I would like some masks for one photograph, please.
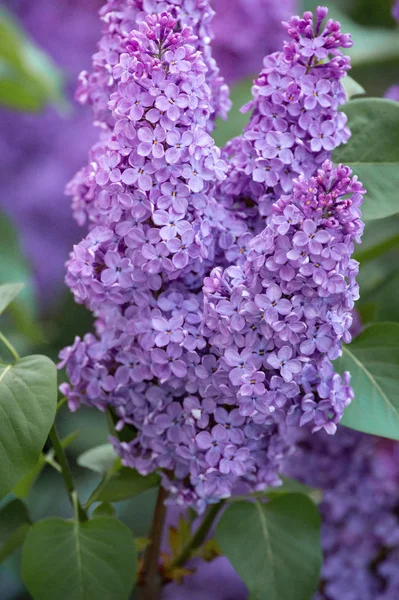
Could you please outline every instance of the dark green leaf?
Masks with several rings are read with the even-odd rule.
[[[308,497],[300,494],[286,494],[275,498],[266,504],[243,502],[232,504],[222,516],[216,530],[216,541],[250,591],[250,597],[257,600],[310,600],[317,588],[322,560],[320,537],[320,517],[317,509]]]
[[[22,578],[29,592],[34,600],[127,600],[135,583],[137,568],[137,554],[135,542],[129,529],[118,520],[111,518],[98,518],[83,523],[68,521],[56,518],[42,521],[34,525],[30,530],[24,545],[22,560]]]
[[[136,470],[125,467],[122,467],[120,470],[116,471],[108,481],[103,485],[101,484],[94,493],[96,501],[107,502],[118,502],[135,496],[151,488],[158,487],[160,483],[160,477],[155,473],[145,476],[140,475]]]
[[[351,375],[351,384],[355,393],[355,398],[345,410],[342,424],[357,430],[393,439],[399,439],[399,323],[382,323],[369,326],[348,346],[344,346],[342,357],[335,362],[336,367],[339,372],[349,371]]]
[[[0,285],[0,315],[7,307],[16,297],[24,287],[24,283],[18,283],[16,284],[8,284]]]
[[[57,372],[54,363],[45,356],[29,356],[18,361],[13,365],[0,365],[0,405],[2,421],[0,431],[0,498],[6,494],[36,465],[52,424],[55,417],[57,398]]]
[[[13,500],[0,510],[0,564],[6,559],[23,543],[29,529],[31,522],[26,506],[19,500]]]
[[[348,124],[352,132],[352,136],[346,145],[338,146],[333,155],[334,161],[350,166],[359,177],[367,191],[362,211],[365,220],[382,219],[399,212],[399,103],[383,99],[366,98],[351,101],[343,108],[348,117]]]
[[[104,474],[113,467],[118,457],[111,444],[105,444],[91,449],[85,452],[78,457],[77,461],[79,465],[101,474],[102,475]]]

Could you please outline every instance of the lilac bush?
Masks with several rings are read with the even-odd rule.
[[[206,504],[230,496],[239,482],[252,491],[278,484],[277,471],[288,447],[286,428],[298,422],[333,433],[352,395],[348,373],[341,379],[330,362],[340,354],[342,341],[350,341],[351,311],[358,292],[356,283],[357,263],[349,258],[362,233],[360,206],[364,189],[346,166],[333,167],[328,159],[334,147],[349,137],[344,115],[337,111],[345,96],[340,82],[350,65],[339,49],[352,43],[331,20],[322,28],[327,9],[317,9],[314,31],[311,12],[286,23],[289,39],[283,51],[265,58],[265,67],[254,86],[253,115],[243,137],[230,143],[221,155],[209,134],[215,114],[226,110],[225,88],[213,65],[207,31],[197,24],[209,14],[206,1],[197,3],[178,21],[184,2],[175,2],[167,11],[144,17],[134,2],[117,14],[113,2],[102,12],[106,27],[93,73],[83,76],[79,96],[93,104],[96,119],[103,124],[102,140],[91,150],[89,166],[77,174],[69,188],[78,222],[90,221],[90,232],[71,253],[66,281],[78,302],[86,304],[96,316],[96,335],[89,334],[62,352],[62,365],[66,365],[71,382],[61,387],[74,411],[83,403],[115,412],[118,431],[129,425],[136,433],[132,442],[112,441],[124,464],[146,474],[160,468],[171,501],[203,510]],[[139,21],[137,28],[128,33],[133,17]]]

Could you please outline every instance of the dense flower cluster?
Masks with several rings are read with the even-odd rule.
[[[323,521],[322,530],[322,542],[324,554],[324,562],[319,590],[314,600],[396,600],[399,596],[399,576],[397,567],[399,556],[399,443],[358,433],[341,427],[334,438],[320,434],[310,435],[302,431],[297,442],[297,452],[288,460],[285,468],[286,474],[293,476],[312,486],[320,488],[323,492],[323,500],[320,507]]]
[[[315,177],[308,179],[302,176],[294,181],[294,191],[274,204],[265,229],[249,243],[250,250],[243,266],[228,267],[224,272],[217,267],[205,281],[205,329],[209,334],[211,344],[224,352],[224,359],[231,381],[237,388],[237,398],[241,413],[253,417],[258,424],[266,421],[271,410],[287,409],[291,402],[300,406],[300,425],[311,422],[315,431],[322,428],[333,434],[345,408],[352,396],[347,373],[343,380],[334,372],[331,362],[341,354],[342,340],[350,342],[351,311],[358,296],[357,276],[359,263],[350,259],[355,241],[359,242],[363,229],[360,210],[364,190],[347,166],[334,169],[330,161],[326,161]]]
[[[291,41],[284,44],[284,50],[264,58],[264,67],[253,88],[253,99],[243,110],[253,110],[250,121],[242,136],[231,141],[225,149],[225,155],[231,157],[231,172],[222,190],[233,197],[245,196],[258,204],[261,215],[268,215],[272,204],[280,195],[291,191],[293,178],[299,175],[312,176],[317,168],[329,157],[332,150],[349,139],[350,133],[346,125],[346,115],[337,109],[347,100],[341,81],[350,67],[349,57],[343,56],[340,48],[349,48],[352,44],[350,35],[341,33],[339,23],[328,20],[323,30],[322,22],[328,11],[319,6],[314,24],[312,13],[305,13],[303,18],[294,17],[285,24]]]
[[[17,16],[28,33],[53,59],[62,71],[65,81],[70,110],[62,114],[51,108],[46,109],[43,113],[28,114],[2,109],[0,122],[0,175],[2,190],[0,201],[0,210],[6,212],[12,219],[17,227],[24,251],[33,269],[40,299],[49,304],[64,290],[62,285],[65,261],[72,244],[79,239],[79,230],[72,217],[68,200],[64,195],[65,183],[84,162],[90,146],[95,140],[96,133],[89,110],[73,105],[73,94],[76,79],[82,67],[90,64],[91,56],[95,49],[100,30],[96,14],[103,0],[59,0],[52,2],[45,0],[7,0],[1,3]]]
[[[299,3],[295,0],[214,0],[213,7],[216,13],[212,25],[214,36],[212,45],[215,58],[222,74],[228,82],[236,81],[259,72],[264,56],[273,52],[282,46],[285,32],[281,22],[293,15]]]
[[[225,116],[230,106],[228,99],[228,88],[224,84],[212,55],[210,45],[210,23],[214,13],[208,0],[108,0],[100,12],[104,25],[103,35],[100,41],[98,52],[93,57],[93,73],[82,72],[81,83],[77,93],[77,99],[83,103],[89,102],[93,107],[95,118],[98,122],[113,124],[112,117],[108,110],[108,104],[111,94],[116,90],[119,81],[124,81],[135,68],[135,61],[128,49],[129,34],[149,15],[167,12],[179,22],[180,27],[191,27],[196,37],[196,48],[201,52],[208,71],[208,83],[212,92],[212,100],[213,118],[219,115]]]
[[[81,173],[82,210],[92,224],[88,236],[74,248],[68,266],[67,282],[78,301],[86,303],[96,315],[96,335],[89,334],[61,353],[71,381],[62,387],[73,410],[83,402],[101,408],[112,407],[119,431],[127,425],[135,432],[132,441],[113,441],[124,463],[145,474],[161,467],[170,500],[202,510],[206,504],[230,496],[238,482],[255,491],[278,483],[277,472],[288,447],[287,425],[312,422],[314,431],[323,428],[333,434],[344,407],[352,397],[348,376],[335,375],[330,361],[340,355],[342,339],[349,342],[350,312],[358,293],[356,283],[357,263],[349,258],[362,232],[360,206],[364,189],[347,167],[334,168],[327,159],[318,170],[301,174],[270,208],[266,222],[260,218],[254,202],[233,199],[224,186],[227,167],[207,130],[213,114],[209,72],[192,29],[181,25],[169,12],[147,16],[125,41],[125,57],[113,68],[120,76],[109,102],[108,135],[93,149],[90,170]],[[326,11],[318,8],[315,40],[307,37],[312,17],[291,19],[288,28],[293,41],[284,50],[316,46],[321,71],[338,85],[338,72],[342,77],[349,66],[336,47],[349,42],[329,20],[322,44],[317,33]],[[330,109],[330,118],[343,136],[336,110]],[[229,171],[229,185],[234,187],[235,167]],[[293,127],[293,137],[300,139],[300,126]],[[317,69],[312,49],[310,67]],[[319,159],[330,153],[315,151]],[[282,83],[292,87],[291,79]],[[291,57],[286,64],[293,69]]]

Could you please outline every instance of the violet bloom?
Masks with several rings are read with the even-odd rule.
[[[212,429],[210,433],[205,431],[199,433],[196,437],[196,442],[199,449],[206,451],[205,458],[210,467],[214,467],[218,464],[225,447],[228,441],[228,434],[225,428],[221,425],[215,425]]]
[[[100,45],[92,75],[84,76],[79,94],[88,96],[105,134],[91,152],[89,164],[69,186],[80,214],[86,215],[90,230],[99,225],[107,235],[88,235],[72,252],[66,279],[78,302],[84,302],[96,315],[95,334],[88,335],[62,355],[74,384],[63,388],[74,408],[83,403],[113,410],[120,430],[134,426],[136,435],[131,442],[111,441],[124,464],[144,474],[160,470],[170,501],[203,512],[208,504],[230,496],[239,484],[252,492],[277,483],[280,464],[290,449],[289,429],[307,418],[313,430],[334,433],[344,408],[353,398],[348,376],[335,374],[331,360],[340,354],[343,340],[348,340],[349,313],[357,296],[357,264],[349,257],[361,235],[360,207],[364,191],[349,169],[324,160],[327,151],[312,153],[309,132],[300,127],[298,113],[289,109],[304,102],[300,86],[303,70],[300,38],[313,39],[315,30],[310,13],[289,22],[288,33],[292,40],[281,53],[265,59],[265,67],[255,86],[254,114],[244,136],[228,144],[225,155],[228,166],[210,137],[217,97],[215,72],[210,69],[208,22],[212,14],[207,0],[175,0],[172,12],[140,17],[139,28],[131,30],[138,13],[133,5],[126,13],[116,0],[103,8],[106,34]],[[335,120],[336,144],[349,135],[338,112],[342,77],[349,66],[338,47],[350,44],[336,23],[328,21],[323,32],[328,55],[322,69],[315,69],[320,43],[302,45],[314,52],[310,66],[311,76],[331,83],[332,106],[309,111],[311,120]],[[130,83],[141,83],[152,100],[138,122],[117,111],[127,104]],[[129,263],[131,282],[127,289],[117,280],[107,287],[102,280],[107,255]],[[100,158],[110,152],[118,152],[121,180],[100,185],[94,181]],[[155,106],[170,83],[180,90],[167,101],[186,94],[189,100],[175,121]],[[261,161],[273,161],[279,180],[273,187],[251,176]],[[97,398],[86,394],[91,372],[104,368],[110,378],[110,391],[100,384]],[[124,76],[110,82],[108,44]],[[261,103],[278,101],[283,110],[276,111],[287,127],[267,108],[262,116]],[[130,62],[120,57],[127,52],[135,58]],[[265,148],[276,156],[268,158],[261,154]],[[317,24],[326,11],[316,10]],[[328,273],[327,277],[315,276],[316,269]],[[86,367],[78,369],[76,355]],[[115,23],[116,2],[121,11]],[[305,344],[317,337],[314,348]],[[311,232],[305,222],[315,223]]]

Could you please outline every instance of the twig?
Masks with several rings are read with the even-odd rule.
[[[161,546],[162,536],[166,514],[166,509],[165,502],[167,494],[163,487],[160,486],[153,518],[151,533],[151,541],[145,551],[143,565],[142,582],[138,589],[138,596],[140,600],[158,600],[161,598],[162,586],[162,579],[159,568],[160,546]]]
[[[20,360],[20,357],[17,351],[10,341],[0,332],[0,340],[6,347],[12,355],[16,361]]]

